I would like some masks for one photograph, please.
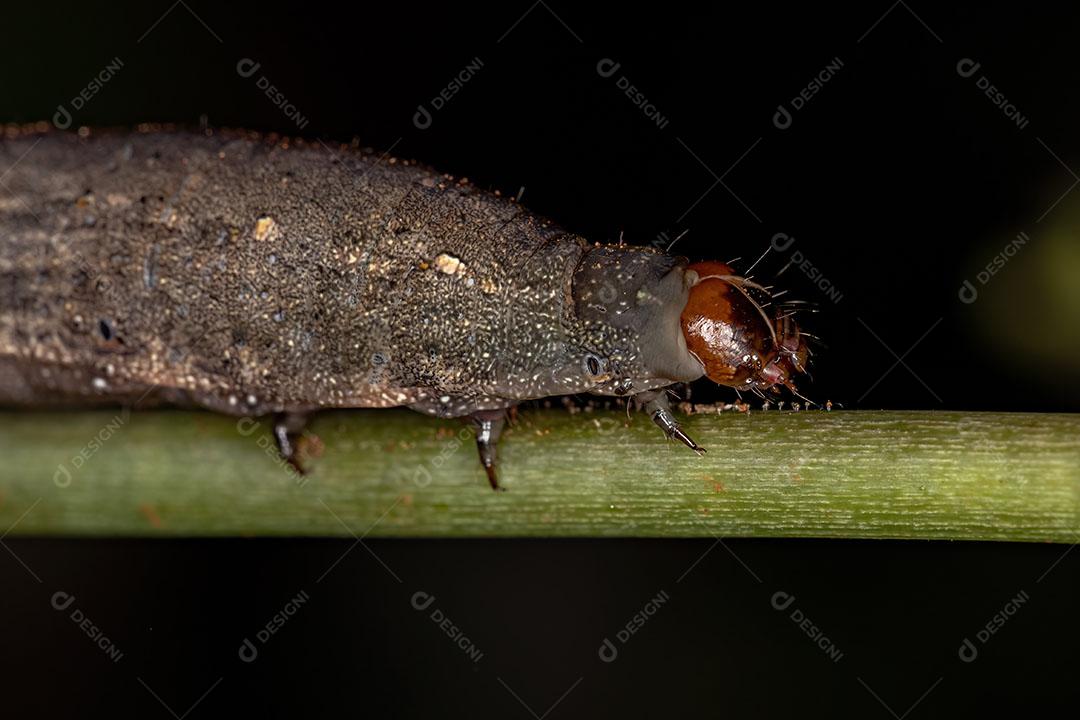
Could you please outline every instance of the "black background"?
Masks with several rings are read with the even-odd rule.
[[[126,6],[61,3],[5,9],[0,122],[48,120],[116,56],[124,67],[74,116],[76,125],[111,126],[151,122],[240,127],[294,134],[298,128],[255,84],[265,74],[307,120],[304,136],[369,144],[522,197],[525,205],[592,239],[645,244],[689,230],[675,249],[696,259],[757,259],[777,232],[797,238],[789,251],[767,255],[754,273],[817,305],[802,326],[821,337],[806,394],[856,408],[1065,411],[1080,410],[1077,352],[1080,193],[1071,194],[1079,159],[1075,8],[871,3],[855,9],[732,5],[713,7],[502,3],[491,7],[451,4],[219,4],[163,1]],[[13,556],[1,555],[4,649],[0,666],[7,705],[48,715],[111,712],[153,717],[182,714],[212,687],[187,717],[240,714],[540,717],[572,686],[547,717],[819,714],[842,708],[871,717],[916,717],[997,710],[1026,713],[1076,704],[1075,556],[1065,546],[815,541],[367,541],[404,582],[399,585],[371,554],[356,546],[320,584],[315,580],[352,541],[90,541],[9,539],[5,541],[43,582],[39,585]],[[48,599],[62,587],[125,654],[113,664]],[[474,664],[408,599],[422,589],[485,654]],[[311,597],[248,665],[236,650],[302,589]],[[670,598],[608,664],[597,650],[663,589]],[[1031,599],[965,664],[956,651],[1021,591]],[[781,131],[772,117],[836,57],[843,66]],[[475,57],[483,66],[421,130],[412,120]],[[843,296],[835,303],[795,267],[772,279],[797,249]],[[797,606],[844,654],[834,663],[788,617]],[[1020,129],[975,84],[985,75],[1029,121]],[[986,284],[976,276],[1021,231],[1031,239]],[[624,76],[666,120],[661,129],[617,87]],[[965,279],[976,284],[979,299],[969,305],[957,297]],[[244,79],[235,68],[244,57],[261,63],[257,75]],[[785,613],[769,604],[778,590],[797,596]],[[972,78],[956,72],[964,57],[981,63]],[[620,63],[611,78],[596,72],[604,58]]]

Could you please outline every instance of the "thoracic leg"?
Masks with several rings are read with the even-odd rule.
[[[497,443],[505,423],[505,411],[501,410],[493,411],[478,411],[472,414],[471,417],[475,427],[478,451],[481,463],[485,470],[490,484],[493,490],[504,490],[498,483],[496,468],[496,455]]]
[[[671,411],[666,391],[662,389],[639,393],[633,397],[637,407],[643,407],[652,419],[664,432],[669,439],[677,439],[701,456],[707,450],[697,445],[681,428]]]
[[[287,412],[279,415],[275,418],[274,435],[279,451],[284,459],[295,469],[302,474],[305,472],[298,462],[296,443],[307,423],[309,416],[305,413]]]

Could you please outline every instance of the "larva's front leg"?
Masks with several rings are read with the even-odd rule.
[[[706,450],[700,446],[684,432],[671,411],[666,388],[639,393],[634,396],[634,400],[637,407],[642,408],[663,431],[668,439],[677,439],[699,455],[705,454]]]

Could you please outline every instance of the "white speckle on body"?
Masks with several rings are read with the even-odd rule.
[[[261,241],[266,239],[276,227],[275,221],[270,216],[264,216],[257,219],[254,228],[253,235],[256,240]]]
[[[437,256],[435,260],[435,265],[437,269],[446,274],[451,275],[465,271],[465,266],[458,257],[444,253]]]

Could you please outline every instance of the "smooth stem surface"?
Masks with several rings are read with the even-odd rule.
[[[310,429],[325,448],[303,477],[277,460],[268,420],[251,421],[193,412],[0,413],[0,531],[21,535],[210,536],[231,535],[442,536],[711,536],[988,539],[1072,543],[1080,539],[1080,415],[937,412],[749,412],[680,416],[686,430],[709,451],[703,458],[664,439],[646,416],[611,412],[523,411],[500,443],[500,475],[507,492],[491,492],[480,467],[470,429],[459,421],[438,421],[404,410],[329,412],[316,417]]]

